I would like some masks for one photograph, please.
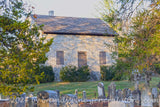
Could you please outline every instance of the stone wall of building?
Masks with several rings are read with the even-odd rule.
[[[47,39],[55,38],[53,43],[50,47],[50,51],[47,54],[48,59],[45,64],[47,65],[51,65],[52,66],[55,73],[55,77],[56,81],[58,81],[60,80],[59,75],[60,69],[64,66],[69,65],[73,65],[78,66],[78,52],[81,51],[85,51],[87,54],[87,64],[91,70],[92,71],[97,74],[97,79],[100,79],[100,71],[99,56],[99,52],[101,51],[105,51],[106,53],[106,65],[111,65],[113,61],[111,59],[110,53],[111,53],[107,46],[106,47],[105,43],[113,43],[113,37],[102,36],[98,36],[80,35],[63,35],[47,34]],[[64,51],[64,65],[56,65],[56,51]]]

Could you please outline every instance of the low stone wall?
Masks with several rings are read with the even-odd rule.
[[[108,102],[95,102],[91,103],[80,103],[79,102],[78,107],[108,107]]]
[[[9,100],[0,100],[0,107],[11,107],[9,106],[10,104]]]

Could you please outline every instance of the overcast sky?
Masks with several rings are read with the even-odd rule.
[[[27,1],[35,7],[35,9],[34,13],[39,14],[47,15],[49,10],[54,10],[55,16],[64,16],[81,17],[98,17],[99,14],[96,9],[99,5],[101,0],[24,0]]]

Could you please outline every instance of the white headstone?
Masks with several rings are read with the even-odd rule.
[[[153,98],[157,98],[158,96],[158,92],[157,88],[152,88],[152,92]]]
[[[98,86],[98,98],[101,99],[102,99],[106,98],[105,94],[104,85],[101,81],[100,84],[99,82],[97,88]]]
[[[153,107],[153,103],[152,94],[150,91],[149,87],[146,87],[146,85],[142,91],[141,100],[141,106],[144,107]]]
[[[98,94],[99,96],[103,96],[103,91],[101,87],[98,87]]]

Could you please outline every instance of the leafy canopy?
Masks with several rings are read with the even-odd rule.
[[[116,36],[114,43],[117,44],[113,49],[113,53],[112,54],[116,61],[115,67],[116,66],[118,71],[122,73],[128,74],[132,74],[133,71],[137,71],[137,70],[142,73],[149,74],[149,72],[154,71],[155,71],[155,64],[156,64],[160,65],[160,12],[160,1],[158,0],[104,0],[104,4],[105,8],[104,12],[102,14],[103,19],[107,22],[108,22],[111,27],[119,33],[119,36]]]
[[[0,93],[2,93],[5,95],[11,95],[14,93],[18,94],[18,95],[23,93],[24,92],[29,89],[28,84],[32,83],[35,79],[39,84],[39,79],[43,73],[41,75],[37,75],[36,72],[39,68],[39,64],[40,64],[44,63],[47,59],[48,58],[44,55],[49,51],[49,46],[51,45],[52,41],[52,40],[46,42],[44,37],[40,34],[40,30],[42,30],[42,26],[37,26],[29,21],[29,17],[31,13],[31,9],[25,9],[25,4],[21,1],[23,0],[9,0],[7,3],[7,0],[2,0],[0,3],[0,10],[2,13],[0,16],[0,29],[1,27],[0,36]]]

